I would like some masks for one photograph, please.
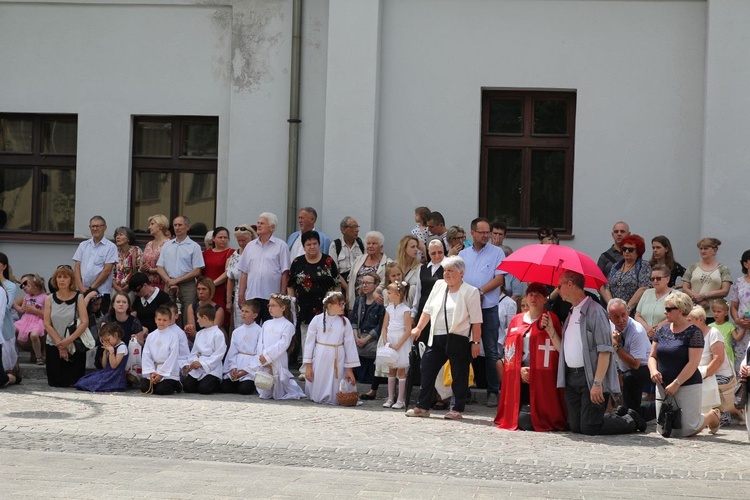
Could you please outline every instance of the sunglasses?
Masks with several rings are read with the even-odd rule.
[[[666,313],[671,312],[678,309],[677,307],[665,307],[664,309]]]
[[[24,281],[19,285],[23,288],[25,288],[29,284],[28,280]]]
[[[72,271],[72,267],[69,265],[60,265],[55,269],[71,269]]]
[[[636,252],[636,248],[634,247],[622,247],[622,251],[625,253],[629,253]]]
[[[250,229],[246,227],[242,226],[238,226],[233,229],[237,232],[250,232]]]
[[[650,277],[650,281],[655,282],[659,281],[668,277],[663,276],[652,276],[654,277]]]

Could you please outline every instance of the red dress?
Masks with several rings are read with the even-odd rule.
[[[523,337],[529,330],[529,364],[530,368],[529,379],[530,409],[534,431],[567,430],[567,415],[563,388],[556,388],[559,353],[554,348],[547,332],[538,326],[538,321],[530,325],[523,321],[524,314],[520,313],[513,318],[509,326],[505,344],[505,350],[501,396],[495,421],[499,428],[514,430],[518,428],[518,417],[520,402],[521,366],[523,355]],[[556,315],[549,313],[555,329],[561,332],[561,326]]]
[[[203,252],[203,256],[205,265],[203,275],[211,279],[215,280],[225,272],[226,268],[226,262],[236,249],[228,248],[220,252],[215,252],[213,249],[209,248]],[[220,285],[216,286],[215,292],[212,301],[223,309],[225,309],[226,303],[226,293],[227,285],[226,281]],[[225,314],[224,326],[229,326],[230,314]]]

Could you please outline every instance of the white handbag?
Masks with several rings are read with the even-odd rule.
[[[258,370],[255,374],[255,385],[256,389],[267,391],[271,391],[273,389],[276,377],[274,373],[269,373],[263,370]],[[275,368],[272,364],[272,371],[275,372]]]

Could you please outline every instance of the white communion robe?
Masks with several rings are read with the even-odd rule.
[[[189,365],[197,360],[202,367],[189,371],[188,375],[198,380],[202,380],[206,375],[212,375],[220,379],[222,378],[223,366],[222,361],[227,349],[224,333],[218,326],[215,325],[207,328],[204,328],[197,332],[194,343],[186,364]]]
[[[160,375],[165,379],[180,381],[180,367],[178,362],[179,348],[179,340],[177,332],[170,328],[162,330],[156,330],[150,333],[147,338],[142,353],[142,374],[143,378],[148,379],[149,375],[155,372]]]
[[[276,379],[271,391],[258,389],[260,399],[297,399],[304,398],[305,394],[296,382],[288,368],[288,359],[287,350],[291,343],[294,333],[294,325],[283,317],[272,319],[263,323],[258,348],[259,353],[265,358],[266,364],[260,369],[269,373],[273,373]]]
[[[188,343],[187,336],[182,328],[181,328],[176,324],[172,324],[167,328],[176,331],[179,341],[178,366],[183,367],[188,363],[188,358],[190,354],[190,348]]]
[[[338,404],[337,394],[340,382],[345,377],[345,368],[353,368],[361,365],[350,321],[342,316],[331,316],[325,313],[318,315],[310,322],[306,338],[303,363],[312,364],[313,372],[313,382],[307,381],[305,387],[305,393],[312,401],[320,403]]]
[[[246,371],[248,374],[237,380],[243,382],[248,380],[253,381],[255,378],[255,372],[261,366],[259,361],[258,344],[262,330],[260,326],[254,322],[249,325],[243,324],[234,330],[232,334],[230,346],[224,362],[223,371],[223,379],[230,379],[230,372],[234,369]]]

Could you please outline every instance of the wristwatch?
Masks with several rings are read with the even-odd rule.
[[[600,381],[596,380],[593,381],[593,386],[594,386],[598,387],[602,385]]]
[[[480,345],[481,342],[479,341],[472,341],[474,340],[470,341],[471,344],[476,345]]]

